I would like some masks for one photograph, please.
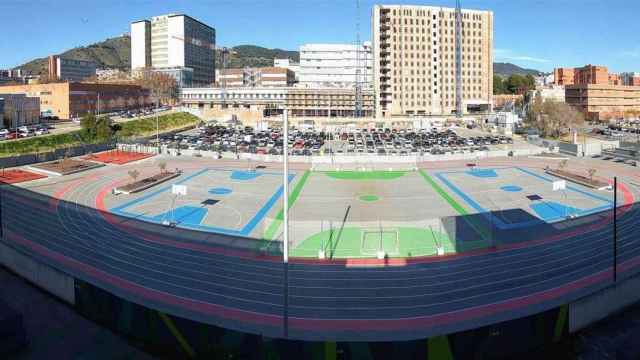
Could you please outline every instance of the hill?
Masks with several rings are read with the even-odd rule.
[[[67,58],[77,60],[88,60],[96,62],[99,68],[112,68],[126,70],[130,68],[130,36],[121,36],[113,38],[84,47],[77,47],[59,54],[63,58]],[[17,67],[31,74],[41,74],[47,72],[47,57],[36,59]]]
[[[494,75],[498,75],[502,77],[507,77],[515,74],[524,76],[530,74],[534,76],[539,76],[544,74],[536,69],[531,69],[523,68],[511,63],[504,63],[498,62],[493,64]]]
[[[131,41],[128,35],[112,38],[84,47],[78,47],[59,54],[61,57],[79,60],[90,60],[96,62],[100,68],[114,68],[128,71],[130,67],[130,45]],[[296,62],[299,62],[299,51],[276,49],[271,49],[253,45],[240,45],[231,48],[227,64],[227,68],[241,68],[247,66],[257,67],[272,66],[274,58],[288,58]],[[504,77],[514,74],[526,75],[530,74],[536,76],[542,74],[539,70],[528,69],[509,63],[494,63],[494,74]],[[28,73],[35,74],[45,73],[47,69],[47,58],[40,58],[16,67],[22,69]],[[216,51],[216,67],[221,69],[221,51]]]

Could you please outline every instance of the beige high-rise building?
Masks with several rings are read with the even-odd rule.
[[[374,85],[376,96],[376,116],[386,118],[397,116],[418,116],[452,114],[456,108],[456,24],[455,9],[430,6],[374,5],[372,13],[372,25],[374,68]],[[461,64],[463,113],[490,111],[492,106],[493,76],[493,12],[462,9],[462,60]]]

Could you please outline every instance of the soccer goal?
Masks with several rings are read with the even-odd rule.
[[[397,228],[379,228],[377,229],[362,229],[360,252],[363,256],[378,256],[382,253],[388,256],[395,256],[400,255],[399,233]]]

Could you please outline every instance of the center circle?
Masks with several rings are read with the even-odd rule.
[[[379,197],[375,195],[371,194],[367,194],[359,196],[359,200],[366,202],[371,202],[378,201],[379,199]]]
[[[231,189],[223,187],[216,187],[218,188],[213,188],[209,190],[209,193],[211,194],[220,195],[224,195],[229,194],[233,191]]]

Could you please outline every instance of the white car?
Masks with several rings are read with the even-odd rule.
[[[9,134],[9,130],[7,129],[0,129],[0,136],[5,137]]]

